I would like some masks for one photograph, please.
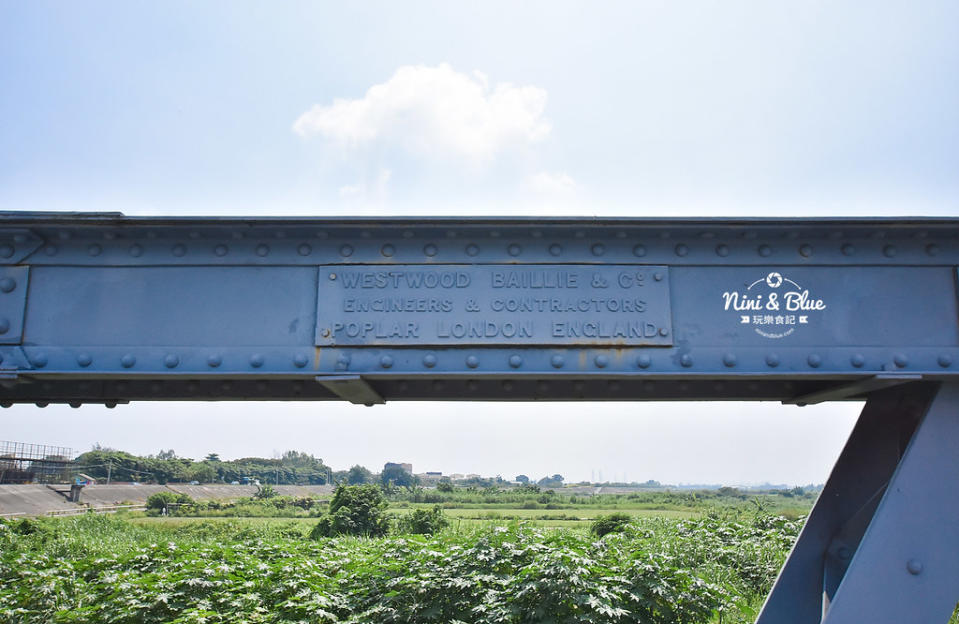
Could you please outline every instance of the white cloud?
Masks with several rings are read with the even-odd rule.
[[[456,71],[446,64],[435,66],[402,66],[386,82],[372,86],[361,99],[336,99],[330,105],[317,105],[301,115],[293,125],[293,131],[305,137],[317,135],[342,147],[360,149],[373,146],[396,148],[410,155],[440,159],[457,158],[472,166],[488,165],[502,151],[529,146],[546,138],[552,127],[542,116],[547,99],[546,90],[533,86],[518,86],[502,82],[491,89],[486,77],[477,71],[470,75]]]
[[[564,172],[552,172],[542,171],[528,177],[524,183],[527,188],[535,193],[554,196],[573,194],[579,187],[573,178]]]
[[[345,185],[339,188],[339,196],[344,199],[350,199],[364,201],[382,201],[387,197],[389,182],[392,175],[392,170],[384,168],[380,170],[374,180],[370,182],[363,182],[352,185]]]

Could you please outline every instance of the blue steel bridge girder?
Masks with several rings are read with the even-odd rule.
[[[959,254],[959,219],[378,219],[128,218],[118,214],[0,213],[0,405],[101,402],[109,406],[133,400],[346,400],[367,405],[392,400],[775,400],[797,404],[868,398],[867,405],[760,616],[760,624],[945,622],[959,595],[959,492],[959,306],[956,283]]]
[[[476,400],[693,399],[821,400],[862,398],[893,376],[938,382],[959,372],[959,332],[954,270],[959,261],[959,220],[311,219],[129,218],[114,214],[87,215],[7,213],[0,215],[0,331],[4,402],[110,402],[143,399],[328,399],[374,396],[387,400],[435,398]],[[357,382],[316,383],[319,377],[346,375]],[[359,383],[373,392],[346,390]]]

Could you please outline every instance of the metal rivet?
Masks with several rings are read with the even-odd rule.
[[[650,356],[646,355],[640,355],[637,360],[637,364],[640,368],[644,369],[648,368],[651,364],[651,360]]]
[[[565,362],[563,355],[556,354],[551,357],[550,362],[553,367],[558,369],[563,367]]]
[[[142,256],[143,252],[143,247],[138,244],[134,244],[129,247],[128,253],[133,257],[138,257]]]
[[[405,238],[409,239],[414,237],[414,232],[411,230],[404,230],[402,234],[403,238]]]
[[[609,364],[609,360],[607,356],[601,354],[596,356],[594,360],[595,365],[599,368],[605,368]]]
[[[537,391],[541,394],[546,394],[550,388],[550,384],[546,381],[539,381],[537,384]]]
[[[385,257],[392,257],[395,253],[395,247],[391,244],[386,244],[381,247],[381,254]]]
[[[265,359],[263,355],[259,354],[255,354],[250,357],[250,365],[255,368],[259,368],[265,363]]]
[[[104,402],[104,406],[108,409],[112,409],[116,408],[118,402],[114,401],[106,401]]]
[[[841,250],[843,255],[850,256],[855,254],[856,250],[854,245],[849,243],[842,245]]]
[[[508,380],[504,380],[506,381],[501,382],[501,387],[505,390],[510,392],[513,388],[513,382]]]
[[[263,257],[267,256],[270,252],[269,246],[265,244],[260,244],[254,249],[257,256]]]
[[[76,401],[72,401],[68,403],[70,407],[76,409],[81,407],[83,403]]]
[[[521,366],[523,361],[521,356],[515,354],[510,356],[508,361],[510,366],[513,368],[517,368]]]
[[[479,360],[477,356],[471,355],[466,358],[466,365],[471,368],[477,368],[479,364]]]
[[[432,384],[433,390],[436,391],[440,391],[444,389],[445,385],[443,381],[441,380],[434,380]]]
[[[303,354],[297,354],[293,360],[294,365],[298,368],[303,368],[307,365],[309,360],[307,356]]]
[[[509,245],[507,250],[510,256],[519,256],[522,250],[520,245],[514,243]]]
[[[225,256],[228,252],[228,248],[225,244],[220,244],[215,246],[213,251],[216,256],[221,257]]]
[[[353,247],[349,244],[345,244],[341,246],[340,251],[340,256],[348,257],[352,255],[354,251]]]
[[[338,370],[347,370],[351,362],[351,358],[348,354],[342,353],[337,357],[335,368]]]
[[[549,246],[549,253],[554,256],[558,256],[562,254],[563,250],[562,246],[558,244],[554,243]]]
[[[42,368],[47,365],[48,361],[46,354],[42,353],[38,353],[30,358],[31,363],[38,368]]]
[[[77,356],[77,362],[79,366],[84,367],[88,367],[92,362],[92,357],[86,353],[82,353]]]
[[[58,252],[58,248],[54,245],[47,245],[44,249],[45,254],[48,256],[55,256]]]
[[[655,281],[661,281],[665,278],[664,277],[663,273],[658,272],[653,275]]]
[[[479,252],[479,247],[475,244],[468,244],[465,250],[468,256],[476,256]]]
[[[7,408],[8,408],[12,407],[13,403],[9,401],[2,401],[4,402],[0,402],[0,407]]]
[[[923,569],[923,565],[921,561],[915,559],[911,559],[907,561],[906,567],[908,572],[913,575],[918,575],[922,573]]]
[[[799,247],[799,253],[804,257],[810,257],[813,253],[813,249],[811,245],[807,244],[804,244]]]
[[[693,363],[692,357],[688,354],[683,354],[680,358],[680,362],[683,367],[691,367]]]
[[[925,249],[926,253],[931,256],[935,256],[939,254],[940,249],[938,245],[934,244],[928,244]]]
[[[938,363],[941,367],[946,368],[950,367],[953,361],[953,359],[950,355],[946,354],[940,354],[938,358]]]
[[[780,363],[780,359],[778,355],[774,353],[771,353],[766,356],[765,361],[768,366],[773,368],[777,367]]]
[[[817,368],[822,365],[822,358],[817,354],[810,354],[807,358],[807,362],[810,367]]]
[[[312,246],[306,243],[303,243],[298,246],[297,251],[300,256],[309,256],[312,252]]]
[[[859,354],[855,354],[851,357],[850,361],[852,365],[857,368],[861,368],[865,363],[865,359],[863,355]]]
[[[217,354],[213,354],[207,357],[207,363],[209,367],[215,368],[219,367],[222,363],[222,357]]]
[[[758,247],[757,250],[758,254],[763,257],[769,257],[772,253],[772,249],[769,245],[763,244]]]
[[[13,278],[9,277],[5,277],[0,280],[0,291],[7,293],[12,292],[16,288],[17,284]]]
[[[46,408],[49,404],[49,402],[43,401],[35,403],[36,407],[41,408]]]
[[[605,246],[601,243],[597,243],[591,246],[591,253],[595,256],[601,256],[606,252]]]
[[[121,365],[125,368],[130,368],[134,366],[136,362],[135,356],[131,354],[126,354],[121,357]]]
[[[437,357],[432,354],[426,354],[423,359],[423,365],[428,368],[432,368],[436,366],[437,362]]]
[[[895,354],[893,359],[896,366],[900,368],[905,368],[908,364],[908,360],[905,354],[899,353]]]
[[[632,252],[634,256],[639,257],[643,257],[647,254],[647,250],[645,246],[641,244],[636,244],[633,248]]]
[[[681,243],[676,245],[674,250],[676,255],[681,256],[685,256],[689,253],[689,249],[687,245]]]
[[[621,386],[620,382],[615,380],[610,380],[606,383],[609,390],[614,392],[620,390]]]
[[[897,253],[897,249],[895,246],[890,244],[891,245],[887,245],[883,248],[883,252],[886,257],[894,257]]]
[[[478,390],[479,386],[479,383],[475,380],[469,380],[467,383],[467,387],[470,391],[474,391]]]
[[[394,363],[393,358],[389,355],[383,355],[380,359],[380,366],[383,368],[388,369],[392,367]]]
[[[432,244],[428,244],[424,246],[423,251],[426,256],[432,257],[436,255],[438,251],[437,245]]]
[[[10,323],[9,319],[5,318],[0,318],[0,334],[5,334],[9,331],[10,327]]]
[[[731,353],[726,353],[723,357],[723,362],[725,366],[729,367],[733,367],[736,365],[737,361],[735,354]]]
[[[585,384],[581,381],[577,381],[573,383],[573,390],[577,393],[582,393],[585,388]]]
[[[168,354],[164,359],[164,365],[168,368],[175,368],[180,363],[179,357],[174,354]]]
[[[370,231],[369,231],[363,230],[365,231],[361,231],[360,236],[365,239],[369,239],[372,235]]]
[[[724,244],[720,244],[716,246],[715,251],[717,255],[721,257],[725,257],[729,255],[730,250],[728,246]]]
[[[665,327],[661,327],[658,332],[660,336],[666,337],[669,333],[669,329]]]
[[[15,253],[14,247],[8,244],[2,244],[0,247],[0,256],[5,258],[9,258]]]
[[[98,244],[95,243],[88,246],[87,251],[90,256],[99,256],[102,252],[102,247]]]
[[[262,380],[256,382],[255,386],[257,391],[261,392],[265,392],[267,390],[268,386],[267,382]]]
[[[337,274],[335,273],[330,273],[329,275],[329,279],[332,280],[336,280],[337,276]]]
[[[574,232],[574,237],[578,239],[586,238],[585,237],[585,232],[581,230],[577,230],[579,231]]]

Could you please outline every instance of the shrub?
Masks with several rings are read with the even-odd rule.
[[[322,517],[311,533],[311,538],[330,537],[342,534],[371,537],[385,536],[389,530],[389,519],[385,512],[387,503],[379,487],[372,485],[364,485],[348,486],[340,485],[335,492],[329,507],[329,513]]]
[[[431,510],[421,509],[417,509],[400,518],[397,529],[401,533],[432,535],[442,530],[450,525],[449,521],[446,517],[442,509],[439,505],[435,505]]]
[[[623,532],[632,519],[628,514],[622,513],[614,513],[609,515],[597,517],[591,524],[591,532],[597,536],[602,537],[610,533],[617,532]]]
[[[164,491],[151,495],[146,502],[147,511],[156,514],[161,513],[163,509],[168,509],[168,513],[173,512],[181,505],[190,505],[194,504],[194,500],[189,496],[185,494],[180,494],[170,491]]]

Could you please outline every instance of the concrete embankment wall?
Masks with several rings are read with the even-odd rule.
[[[196,500],[230,500],[253,496],[258,490],[257,486],[247,485],[196,485],[176,484],[162,485],[104,484],[91,485],[84,487],[79,505],[67,501],[63,495],[45,485],[12,485],[0,485],[0,515],[9,514],[40,515],[53,511],[62,511],[88,507],[100,507],[124,504],[143,504],[152,495],[158,492],[167,491],[186,494]],[[319,497],[331,495],[333,486],[303,486],[281,485],[274,487],[278,494],[288,496],[310,496]],[[69,491],[69,485],[55,485],[56,490]]]

